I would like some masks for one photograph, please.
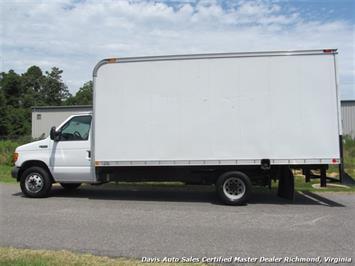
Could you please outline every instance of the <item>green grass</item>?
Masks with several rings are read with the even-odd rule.
[[[314,180],[314,179],[307,183],[306,184],[304,176],[295,176],[295,189],[298,191],[302,191],[321,192],[342,192],[340,191],[347,192],[355,192],[355,186],[352,186],[348,188],[338,187],[332,187],[331,184],[338,184],[340,183],[331,182],[327,181],[328,186],[325,188],[314,188],[312,185],[321,183],[319,179]],[[277,184],[274,185],[277,186]]]
[[[12,161],[12,156],[16,148],[17,147],[24,144],[33,141],[28,137],[23,137],[15,140],[0,140],[0,165],[11,165]]]
[[[12,166],[6,165],[0,165],[0,182],[7,183],[13,183],[17,180],[11,177],[11,172]]]
[[[12,160],[12,156],[16,148],[19,146],[32,141],[33,140],[29,137],[20,137],[22,138],[18,138],[15,140],[0,140],[0,182],[7,183],[13,183],[17,181],[11,177]]]
[[[176,265],[178,264],[158,263],[142,263],[138,260],[134,259],[118,258],[112,258],[101,256],[96,256],[89,254],[81,254],[63,250],[61,251],[35,250],[26,249],[8,248],[2,247],[4,248],[0,248],[0,265],[5,266],[60,266],[64,265],[69,266],[82,266],[87,265],[108,266],[139,265],[148,265],[152,266],[161,265]],[[185,263],[182,265],[203,265],[201,264],[197,264]]]
[[[355,177],[355,139],[351,139],[350,137],[344,137],[344,162],[345,170],[350,176]]]
[[[330,182],[328,180],[327,184],[328,186],[324,188],[315,188],[313,187],[314,183],[319,185],[320,181],[319,179],[314,180],[314,179],[307,183],[306,184],[304,176],[299,175],[295,175],[295,190],[299,192],[307,192],[305,191],[314,192],[355,192],[355,186],[345,187],[333,187],[332,188],[331,183],[338,184],[340,183]],[[271,190],[267,187],[253,187],[253,191],[256,192],[263,192],[267,193],[269,191],[273,193],[276,193],[278,186],[278,181],[274,182],[275,181],[272,181]]]

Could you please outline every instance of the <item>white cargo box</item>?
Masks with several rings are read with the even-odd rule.
[[[246,165],[260,164],[260,159],[270,159],[271,164],[320,164],[339,163],[339,139],[340,131],[339,104],[335,63],[336,50],[317,50],[313,51],[242,53],[172,56],[125,58],[103,60],[94,70],[94,114],[92,151],[96,165],[128,166],[133,165]]]

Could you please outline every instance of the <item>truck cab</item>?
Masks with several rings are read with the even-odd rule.
[[[36,141],[17,147],[14,154],[14,161],[15,165],[12,171],[12,176],[19,181],[23,192],[27,196],[34,197],[45,196],[51,188],[51,184],[55,182],[59,183],[65,188],[71,189],[77,187],[83,182],[95,182],[95,177],[91,169],[91,153],[90,149],[91,145],[91,129],[92,113],[88,112],[71,116],[61,124],[58,128],[52,127],[50,132],[50,136],[42,140]]]

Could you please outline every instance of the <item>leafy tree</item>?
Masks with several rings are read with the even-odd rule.
[[[11,136],[20,136],[29,135],[31,131],[31,117],[29,114],[30,112],[26,108],[10,106],[6,106],[5,117],[5,122],[4,120],[5,130],[4,135]]]
[[[29,107],[33,106],[42,105],[44,104],[43,98],[41,94],[43,89],[44,77],[41,69],[37,66],[31,66],[21,77],[22,81],[23,93],[23,106],[25,107]]]
[[[3,136],[3,135],[16,134],[16,132],[12,132],[15,123],[14,118],[21,116],[17,110],[21,108],[22,104],[22,98],[21,96],[23,91],[21,84],[21,77],[11,69],[8,73],[2,72],[0,78],[0,135]]]
[[[0,137],[5,136],[17,136],[30,135],[31,129],[31,106],[49,105],[49,106],[66,104],[75,105],[85,105],[92,104],[93,85],[91,81],[84,84],[74,96],[71,95],[67,87],[62,80],[62,75],[63,71],[54,66],[50,71],[46,71],[44,75],[42,71],[38,66],[31,66],[21,76],[12,70],[0,73]]]
[[[42,88],[41,94],[43,98],[43,102],[47,105],[62,105],[64,101],[70,97],[71,95],[67,87],[62,80],[62,76],[60,75],[64,72],[57,67],[53,67],[50,72],[46,71],[45,80],[44,78],[43,86],[43,90]]]
[[[19,107],[21,103],[21,97],[20,97],[22,92],[21,81],[20,76],[17,74],[12,70],[11,70],[7,73],[2,73],[0,82],[0,86],[2,90],[5,97],[5,99],[6,105],[10,105],[12,106]]]
[[[93,99],[93,85],[92,81],[91,81],[84,83],[84,84],[75,95],[67,99],[66,104],[69,105],[92,105]]]
[[[1,87],[0,88],[0,136],[6,135],[6,103],[5,96]]]
[[[27,70],[22,76],[24,80],[24,84],[29,88],[36,92],[39,92],[41,89],[41,82],[43,82],[43,74],[41,69],[37,66],[32,66],[27,69]]]

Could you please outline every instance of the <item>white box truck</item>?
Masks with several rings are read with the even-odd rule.
[[[320,169],[323,176],[329,164],[341,165],[341,125],[336,63],[337,50],[333,49],[321,50],[207,54],[117,58],[106,59],[99,62],[93,70],[94,91],[93,112],[71,116],[56,129],[52,127],[49,138],[18,147],[14,155],[15,164],[13,175],[20,183],[23,193],[30,197],[42,197],[48,194],[52,183],[59,182],[66,188],[74,188],[83,183],[103,183],[113,181],[156,181],[177,180],[190,183],[215,185],[218,195],[227,204],[241,204],[247,201],[253,185],[268,185],[272,178],[279,179],[279,195],[293,198],[293,177],[290,168],[298,168],[309,174],[311,169]]]

